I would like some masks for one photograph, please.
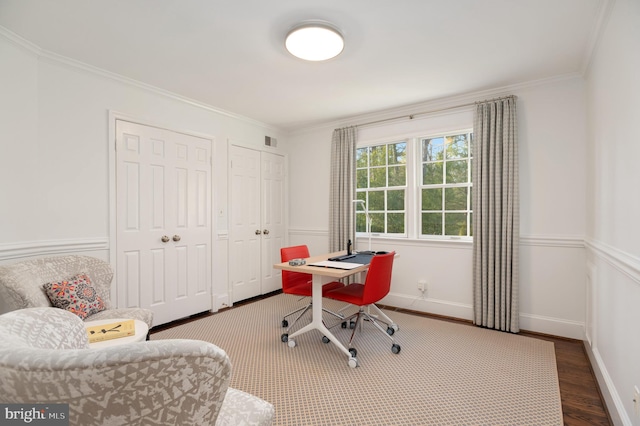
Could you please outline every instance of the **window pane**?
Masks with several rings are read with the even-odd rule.
[[[368,147],[364,147],[366,148],[358,148],[356,151],[356,167],[358,168],[367,167],[368,165]]]
[[[360,213],[359,211],[357,214],[356,212],[356,232],[365,232],[367,231],[366,226],[366,216],[364,212]]]
[[[467,175],[467,160],[459,160],[455,161],[448,161],[446,164],[446,183],[464,183],[468,182]]]
[[[455,188],[445,188],[445,210],[467,210],[467,187],[457,187]]]
[[[428,139],[422,139],[422,145],[423,161],[432,161],[443,160],[444,140],[441,136],[440,138]]]
[[[406,164],[406,142],[398,142],[400,143],[388,144],[388,165],[401,164]]]
[[[390,166],[388,170],[389,170],[389,186],[406,186],[406,166],[404,165],[399,166]]]
[[[369,169],[370,173],[369,172],[370,180],[370,187],[374,188],[375,187],[382,187],[386,186],[386,168],[382,167],[373,168]]]
[[[465,158],[469,156],[468,153],[467,134],[461,134],[463,135],[448,136],[446,137],[447,141],[447,146],[446,153],[447,159]]]
[[[370,166],[382,166],[386,165],[386,145],[382,145],[380,146],[371,147],[370,162]]]
[[[404,234],[404,221],[405,213],[389,213],[387,216],[387,233],[393,233]]]
[[[442,188],[436,188],[432,189],[422,189],[422,210],[442,210]]]
[[[388,190],[387,193],[387,210],[393,211],[396,210],[404,210],[405,208],[404,202],[405,192],[404,190]]]
[[[460,236],[467,236],[467,213],[445,213],[445,235]]]
[[[356,171],[356,174],[357,188],[367,188],[368,186],[368,169],[361,169]]]
[[[438,162],[432,163],[423,164],[423,185],[436,184],[443,184],[443,162]]]
[[[371,228],[371,232],[380,233],[384,233],[385,231],[385,217],[384,213],[374,213],[370,215],[372,220]]]
[[[422,213],[422,235],[442,235],[442,213]]]
[[[385,202],[384,198],[385,194],[385,191],[370,191],[369,194],[369,198],[368,211],[385,211]]]
[[[473,236],[473,215],[471,212],[469,215],[469,236]]]

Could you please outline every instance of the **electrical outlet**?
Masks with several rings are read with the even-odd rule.
[[[634,387],[633,396],[634,408],[634,412],[636,417],[640,417],[640,391],[637,385],[635,386]]]
[[[425,279],[419,279],[418,282],[417,287],[418,285],[418,290],[424,293],[425,292],[427,287],[427,283]]]

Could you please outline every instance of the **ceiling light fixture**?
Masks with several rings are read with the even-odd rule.
[[[335,57],[343,51],[344,45],[344,40],[342,34],[335,28],[328,23],[320,22],[306,22],[295,27],[287,34],[285,42],[286,49],[293,55],[301,59],[309,61],[324,61]]]

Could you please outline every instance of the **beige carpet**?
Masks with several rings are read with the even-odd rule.
[[[322,344],[320,332],[315,331],[296,337],[297,347],[291,348],[280,341],[282,315],[307,301],[281,294],[152,334],[151,339],[185,338],[209,341],[225,349],[233,364],[232,386],[268,400],[276,407],[275,425],[561,425],[563,421],[553,343],[531,338],[395,312],[386,312],[401,327],[394,337],[402,349],[398,355],[391,352],[391,342],[369,324],[365,324],[364,333],[356,338],[354,346],[358,351],[359,368],[349,368],[347,357],[332,344]],[[348,341],[350,330],[334,327],[336,336],[344,342]],[[338,308],[343,305],[327,300],[324,306]]]

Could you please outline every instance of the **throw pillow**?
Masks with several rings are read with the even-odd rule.
[[[53,306],[70,311],[75,314],[84,319],[88,316],[104,310],[105,306],[103,301],[97,293],[88,275],[84,274],[79,274],[69,279],[56,282],[47,283],[43,286],[47,295]]]

